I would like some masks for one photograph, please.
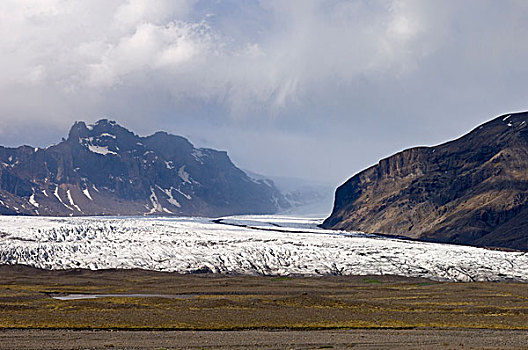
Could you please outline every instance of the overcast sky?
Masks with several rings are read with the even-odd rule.
[[[457,137],[498,114],[528,109],[528,0],[349,1],[329,0],[270,1],[160,0],[32,0],[1,0],[0,8],[0,144],[45,146],[60,140],[75,120],[93,122],[103,117],[115,120],[140,135],[162,130],[188,137],[197,146],[226,150],[238,166],[263,174],[307,178],[336,185],[379,159],[411,146],[436,144]]]

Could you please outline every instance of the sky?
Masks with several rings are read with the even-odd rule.
[[[101,118],[114,120],[142,136],[161,130],[184,136],[197,146],[226,150],[235,164],[244,169],[271,176],[296,177],[336,185],[383,158],[408,147],[437,144],[458,137],[499,114],[528,109],[528,2],[523,0],[379,0],[262,0],[126,0],[1,0],[0,8],[0,144],[7,146],[31,145],[43,147],[61,141],[76,120],[92,123]]]

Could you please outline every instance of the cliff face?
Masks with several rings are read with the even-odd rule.
[[[435,147],[417,147],[400,152],[357,174],[336,190],[333,213],[322,225],[328,228],[401,235],[426,240],[528,250],[528,112],[501,116],[480,126],[461,138]]]
[[[162,132],[146,137],[140,137],[112,121],[101,120],[92,126],[79,121],[72,127],[66,140],[45,149],[37,149],[27,146],[16,148],[0,148],[0,214],[53,215],[187,215],[214,216],[251,213],[273,213],[283,206],[289,206],[282,195],[270,181],[252,179],[232,163],[226,153],[210,149],[196,148],[184,138]]]

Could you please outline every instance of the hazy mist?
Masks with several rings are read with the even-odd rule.
[[[0,5],[0,143],[11,147],[25,144],[45,146],[61,139],[75,120],[93,122],[103,117],[115,120],[139,134],[148,134],[160,129],[188,137],[194,145],[227,150],[236,165],[262,174],[305,178],[336,185],[383,157],[410,146],[435,144],[458,136],[498,114],[527,109],[528,91],[525,86],[528,76],[528,2],[519,0],[415,1],[283,1],[168,1],[140,0],[116,1],[4,0]]]

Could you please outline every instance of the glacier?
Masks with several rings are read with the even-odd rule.
[[[0,216],[0,264],[20,264],[46,269],[70,269],[74,268],[99,269],[130,269],[134,268],[181,273],[209,272],[223,274],[310,276],[325,275],[397,275],[411,277],[423,277],[440,281],[528,281],[528,255],[524,252],[501,251],[467,246],[414,241],[355,232],[327,230],[317,227],[323,219],[271,215],[265,216],[256,215],[215,218],[172,217],[168,218],[118,217],[44,217]]]

